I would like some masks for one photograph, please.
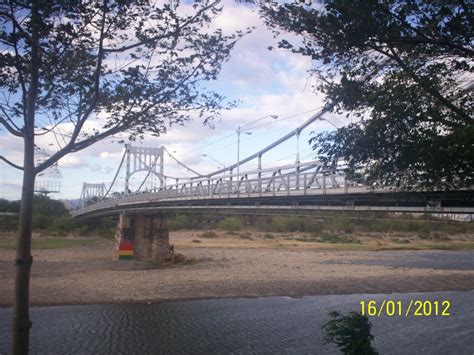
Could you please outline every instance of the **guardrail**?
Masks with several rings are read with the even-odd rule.
[[[335,171],[323,170],[321,164],[316,162],[282,166],[269,169],[263,169],[244,172],[239,176],[239,180],[234,176],[208,177],[167,186],[161,190],[138,192],[104,200],[76,211],[73,215],[77,216],[98,210],[141,203],[151,203],[159,201],[183,201],[199,199],[209,199],[272,196],[289,196],[315,194],[366,192],[370,191],[369,187],[348,181],[341,170]]]

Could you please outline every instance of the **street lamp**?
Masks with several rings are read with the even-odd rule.
[[[241,177],[240,176],[240,134],[243,133],[249,135],[253,134],[251,133],[253,132],[245,131],[245,129],[249,129],[255,128],[257,127],[249,127],[245,128],[245,127],[250,125],[254,123],[269,117],[273,119],[276,119],[280,116],[276,115],[267,115],[255,120],[250,122],[242,126],[239,125],[237,128],[237,167],[236,165],[237,171],[237,175],[236,173],[237,179],[237,185]],[[244,129],[243,131],[242,128],[244,128]]]
[[[212,160],[218,164],[223,166],[223,170],[224,169],[226,168],[225,164],[221,162],[207,154],[202,154],[203,157],[206,157]],[[225,175],[225,170],[224,172],[224,177]]]
[[[335,124],[328,119],[324,117],[319,117],[318,120],[321,121],[325,121],[327,122],[337,129],[339,129]]]

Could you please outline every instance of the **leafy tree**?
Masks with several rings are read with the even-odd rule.
[[[354,355],[358,354],[369,355],[375,355],[379,353],[372,347],[371,342],[374,338],[371,332],[371,324],[367,316],[363,316],[356,312],[351,312],[347,315],[343,315],[336,311],[334,311],[329,314],[331,319],[322,327],[326,334],[323,339],[325,343],[335,343],[342,353],[348,355]]]
[[[330,167],[345,165],[350,175],[363,182],[385,184],[402,188],[440,188],[444,189],[472,186],[474,162],[473,71],[473,46],[474,18],[472,4],[465,0],[449,1],[412,0],[394,1],[361,0],[357,1],[329,0],[312,7],[291,4],[263,6],[261,12],[267,24],[297,35],[301,43],[291,43],[287,40],[281,40],[278,46],[312,58],[314,65],[310,71],[318,80],[317,89],[326,94],[326,107],[336,113],[346,113],[353,123],[334,132],[313,136],[311,142],[322,160]]]
[[[19,201],[10,201],[6,199],[0,198],[0,212],[6,212],[19,213],[20,209],[20,205]]]
[[[182,124],[193,115],[209,123],[221,108],[228,106],[220,95],[204,90],[203,81],[216,79],[222,64],[228,57],[234,44],[245,33],[239,32],[228,37],[220,30],[211,30],[208,25],[220,11],[219,1],[205,0],[182,6],[177,2],[161,5],[151,0],[20,1],[12,0],[0,2],[0,92],[0,126],[24,145],[23,164],[17,164],[7,157],[0,155],[0,160],[23,171],[23,179],[16,266],[13,353],[26,353],[28,349],[30,321],[29,316],[29,278],[32,260],[31,253],[31,229],[34,181],[36,176],[55,164],[67,154],[79,151],[105,138],[126,131],[130,140],[143,136],[145,132],[162,135],[170,124]],[[50,144],[41,147],[40,138]]]
[[[69,212],[65,206],[61,201],[55,200],[43,195],[35,195],[33,199],[33,214],[38,214],[55,217],[65,216],[69,215]]]

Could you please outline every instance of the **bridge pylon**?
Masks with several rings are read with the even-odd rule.
[[[97,201],[91,201],[91,199],[96,198],[100,200],[104,198],[106,192],[106,188],[104,183],[88,183],[84,182],[80,198],[80,202],[79,204],[80,208],[84,208],[89,201],[94,202],[99,202]]]
[[[124,193],[126,194],[130,193],[129,183],[132,175],[138,172],[143,171],[149,174],[153,174],[159,179],[159,187],[162,188],[165,186],[164,171],[164,153],[165,149],[163,146],[158,148],[148,147],[142,147],[126,145],[126,164],[125,187]]]

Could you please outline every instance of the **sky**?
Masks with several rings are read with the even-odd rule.
[[[220,28],[227,34],[252,26],[256,29],[238,42],[232,53],[229,61],[225,63],[217,81],[211,83],[207,86],[224,95],[227,99],[240,101],[237,107],[223,112],[212,128],[204,125],[198,119],[181,126],[173,126],[165,135],[158,137],[146,135],[144,140],[132,144],[158,148],[163,145],[178,159],[200,173],[207,174],[223,166],[234,164],[237,160],[237,135],[236,130],[239,125],[247,127],[246,134],[241,134],[240,155],[241,159],[263,148],[300,125],[314,114],[323,106],[324,96],[313,89],[314,79],[307,74],[312,65],[309,58],[281,49],[268,50],[269,45],[275,48],[279,38],[274,38],[272,31],[265,26],[259,16],[256,7],[225,0],[223,11],[214,21],[212,26]],[[83,182],[110,184],[120,163],[124,149],[124,145],[105,139],[84,150],[61,158],[57,171],[48,171],[43,175],[36,178],[38,182],[52,181],[61,185],[59,193],[51,194],[51,198],[66,199],[80,198]],[[325,115],[326,120],[315,122],[301,133],[299,148],[301,161],[315,160],[315,154],[308,143],[311,133],[332,130],[347,123],[343,116]],[[20,199],[22,173],[0,161],[0,198]],[[290,164],[295,161],[297,148],[296,139],[291,139],[263,156],[263,167]],[[0,131],[0,153],[21,166],[22,152],[22,140]],[[165,155],[165,174],[173,176],[192,176]],[[122,168],[111,191],[123,191],[125,172]],[[144,176],[141,172],[133,176],[131,186],[137,188]],[[256,162],[251,162],[239,168],[241,172],[256,169]],[[290,39],[295,38],[288,34],[282,34],[282,38]],[[48,140],[40,142],[48,146]],[[275,120],[269,116],[279,116]]]

